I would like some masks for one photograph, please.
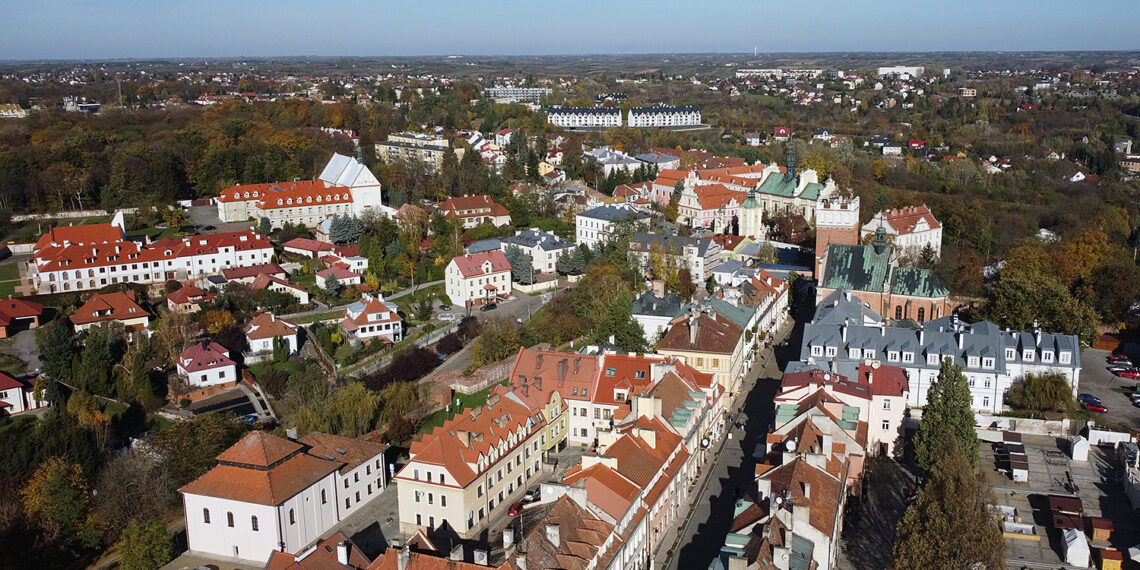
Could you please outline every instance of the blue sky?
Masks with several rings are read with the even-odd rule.
[[[275,0],[37,0],[7,3],[0,11],[0,59],[61,59],[315,55],[327,56],[490,55],[703,52],[740,53],[758,49],[762,52],[859,51],[1140,50],[1135,24],[1140,14],[1138,0],[1038,0],[1031,2],[1008,0],[932,2],[869,0],[685,0],[581,0],[574,2],[495,0],[373,0],[367,1]]]

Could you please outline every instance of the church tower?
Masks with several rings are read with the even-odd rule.
[[[764,225],[763,220],[763,206],[756,200],[755,193],[755,188],[748,190],[748,196],[741,206],[740,235],[751,238],[756,241],[765,240],[767,233],[767,229]]]
[[[815,208],[816,240],[815,250],[816,258],[816,278],[821,279],[826,263],[827,246],[835,244],[850,245],[856,245],[860,243],[860,197],[846,198],[833,195],[829,197],[821,197],[817,202]]]

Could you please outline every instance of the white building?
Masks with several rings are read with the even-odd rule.
[[[121,233],[118,239],[102,235],[95,241],[84,241],[83,233],[99,236],[100,231],[113,227],[105,224],[67,228],[56,228],[41,238],[29,267],[35,287],[41,292],[58,292],[97,289],[116,283],[159,284],[172,279],[182,281],[221,273],[225,269],[269,263],[274,253],[272,244],[263,236],[252,231],[193,236],[181,239],[165,238],[147,245],[124,240]],[[62,229],[70,230],[70,234],[60,239]]]
[[[367,499],[376,497],[383,488],[384,445],[321,434],[310,434],[311,444],[305,445],[255,430],[217,457],[219,464],[201,477],[181,488],[185,509],[188,546],[192,554],[260,566],[266,563],[275,550],[295,554],[316,542],[341,519],[341,510],[347,498],[351,509]],[[363,482],[376,486],[371,497],[364,495],[356,503],[357,476],[362,465],[368,465],[372,473]],[[360,459],[371,453],[370,459]]]
[[[595,249],[609,238],[616,223],[632,222],[636,225],[648,224],[649,215],[639,211],[629,204],[619,202],[619,204],[599,206],[576,215],[576,243]]]
[[[484,95],[494,99],[498,103],[504,103],[528,101],[538,103],[544,95],[545,96],[552,94],[552,88],[506,86],[498,85],[484,89]]]
[[[309,448],[304,451],[309,455],[340,463],[342,467],[336,472],[337,494],[337,514],[341,520],[355,512],[362,506],[386,489],[387,466],[384,455],[388,446],[384,444],[362,439],[354,439],[316,432],[312,432],[296,440]]]
[[[571,255],[576,246],[574,243],[537,228],[531,228],[527,230],[520,230],[513,236],[501,239],[501,248],[505,252],[507,247],[515,246],[530,257],[535,271],[542,273],[552,273],[556,271],[555,263],[560,256],[566,254]]]
[[[629,110],[628,121],[628,127],[673,127],[696,126],[701,125],[701,112],[696,106],[668,106],[660,104],[649,107],[634,107]]]
[[[467,307],[494,302],[501,298],[510,297],[511,287],[511,267],[501,249],[454,257],[445,270],[445,290],[452,303],[461,307]]]
[[[914,78],[921,77],[924,72],[924,67],[920,66],[886,66],[878,68],[877,75],[882,76],[896,76],[904,78]]]
[[[601,147],[584,152],[584,156],[593,158],[602,168],[603,174],[608,176],[612,173],[620,170],[624,170],[631,173],[644,166],[643,162],[633,157],[622,152],[616,151],[608,147]]]
[[[464,229],[474,228],[482,224],[491,224],[497,227],[502,227],[511,224],[510,213],[505,207],[493,201],[491,197],[487,195],[452,197],[439,206],[439,212],[449,219],[456,219],[462,221]]]
[[[350,336],[359,340],[366,340],[374,338],[380,338],[391,343],[396,343],[403,339],[403,319],[399,316],[396,304],[384,300],[383,296],[378,294],[374,296],[366,293],[362,296],[361,300],[351,304],[345,310],[345,317],[341,323]]]
[[[249,345],[250,353],[272,352],[274,338],[281,338],[286,342],[289,354],[295,354],[298,350],[299,328],[294,324],[277,318],[271,313],[261,313],[254,317],[244,329]]]
[[[195,343],[183,350],[178,359],[177,368],[178,373],[184,377],[196,388],[202,388],[234,381],[238,379],[236,364],[230,357],[229,350],[218,343],[206,340]]]
[[[14,378],[5,372],[0,372],[0,417],[18,414],[23,412],[48,406],[48,402],[34,399],[33,385]]]
[[[373,173],[360,162],[344,155],[334,154],[317,179],[274,183],[237,185],[224,189],[217,199],[219,218],[224,222],[237,222],[268,217],[273,228],[282,227],[286,222],[314,227],[326,218],[335,215],[352,215],[360,217],[369,211],[391,216],[391,210],[382,204],[381,185]]]
[[[546,110],[550,124],[565,128],[612,128],[622,126],[622,109],[615,107],[611,108],[599,107],[595,108],[589,107],[552,107]]]
[[[880,226],[884,228],[888,236],[893,236],[894,246],[901,254],[913,258],[918,256],[926,246],[930,246],[937,257],[940,257],[942,241],[942,226],[925,204],[921,206],[914,206],[897,209],[890,209],[879,212],[867,223],[863,225],[861,233],[863,237],[873,236]]]

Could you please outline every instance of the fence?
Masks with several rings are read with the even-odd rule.
[[[134,214],[137,212],[137,208],[119,208],[113,213],[103,210],[86,210],[66,211],[50,213],[26,214],[13,215],[11,219],[16,222],[35,220],[72,219],[104,216],[111,215],[115,213]]]

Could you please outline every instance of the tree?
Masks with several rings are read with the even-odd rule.
[[[325,279],[325,292],[331,297],[337,297],[343,287],[339,279],[331,272]]]
[[[52,321],[40,332],[39,347],[42,362],[41,373],[53,379],[70,379],[72,370],[72,360],[75,354],[75,338],[69,327],[65,325],[60,321]]]
[[[595,327],[593,338],[595,343],[607,342],[612,336],[612,342],[626,352],[635,353],[645,352],[646,346],[644,330],[641,326],[632,316],[632,294],[628,291],[622,291],[614,298],[602,319]]]
[[[26,515],[54,538],[69,540],[77,538],[88,544],[94,543],[93,528],[89,519],[89,499],[86,481],[79,465],[68,462],[59,456],[53,456],[42,463],[36,470],[27,485],[21,492]]]
[[[532,284],[536,281],[536,277],[532,259],[528,254],[520,251],[516,262],[511,262],[512,274],[512,280],[525,284]]]
[[[263,235],[267,235],[271,233],[272,229],[272,225],[270,220],[266,217],[261,217],[259,220],[258,229],[258,233]]]
[[[274,363],[283,363],[288,359],[289,353],[289,345],[285,338],[279,336],[275,336],[272,341],[272,357]]]
[[[413,314],[416,319],[422,321],[430,320],[433,307],[432,304],[432,299],[427,298],[413,306]]]
[[[134,520],[127,526],[118,545],[118,550],[121,556],[120,568],[124,570],[148,570],[161,567],[173,558],[173,547],[171,537],[167,534],[165,526],[161,520],[151,520],[144,522]]]
[[[194,416],[189,420],[177,423],[172,427],[157,434],[153,442],[167,469],[170,483],[173,490],[199,477],[215,466],[217,456],[236,442],[244,432],[243,428],[233,416],[211,412]]]
[[[335,244],[341,245],[356,242],[363,232],[364,224],[360,219],[353,216],[344,216],[334,215],[330,221],[329,232],[329,239]]]
[[[482,332],[472,349],[471,363],[476,367],[502,360],[514,354],[520,346],[519,329],[514,321],[506,318],[499,317],[488,320],[482,328]]]
[[[117,541],[129,523],[136,520],[162,519],[177,501],[178,495],[171,487],[165,465],[146,444],[136,446],[110,460],[100,472],[96,480],[93,502],[94,518],[105,543],[112,544]]]
[[[236,324],[236,319],[233,313],[225,309],[214,309],[205,312],[201,319],[201,323],[209,334],[213,335],[217,335],[223,330]]]
[[[176,363],[180,354],[190,343],[194,336],[194,327],[188,314],[177,312],[168,311],[163,313],[155,326],[155,333],[154,337],[156,341],[155,351],[158,357],[164,362],[172,365]]]
[[[1006,402],[1015,409],[1039,413],[1048,411],[1065,412],[1072,410],[1076,405],[1069,382],[1063,374],[1057,373],[1030,374],[1011,388]]]
[[[937,381],[928,390],[927,401],[914,442],[916,459],[919,466],[928,471],[932,468],[941,449],[945,434],[951,434],[956,440],[956,445],[967,458],[971,467],[976,466],[979,441],[975,429],[975,420],[971,405],[971,397],[967,381],[960,368],[949,357],[942,362]]]
[[[942,434],[940,446],[926,483],[919,491],[916,501],[906,511],[897,528],[897,536],[893,550],[893,567],[901,570],[912,569],[957,570],[965,568],[1004,568],[1006,545],[997,519],[989,508],[992,499],[982,476],[971,467],[969,457],[958,448],[957,439],[947,432]]]

